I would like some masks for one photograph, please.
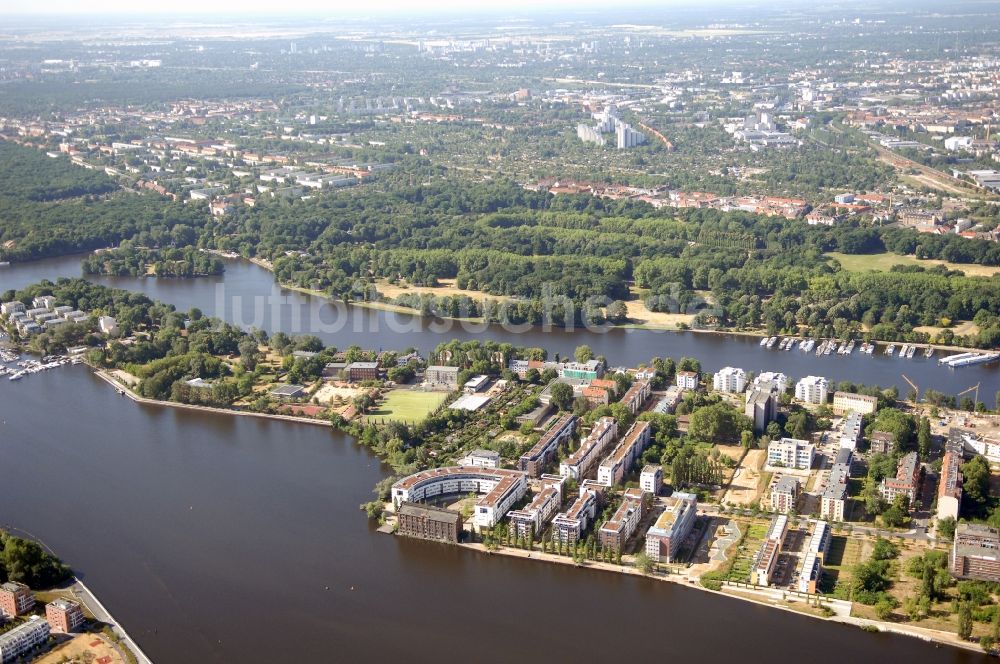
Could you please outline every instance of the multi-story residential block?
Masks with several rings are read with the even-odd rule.
[[[873,396],[838,391],[834,393],[832,408],[835,414],[841,415],[853,411],[863,415],[873,413],[877,410],[878,402],[877,398]]]
[[[807,470],[811,468],[815,455],[815,447],[811,444],[804,440],[784,437],[777,441],[772,441],[768,447],[767,465],[801,470]]]
[[[662,487],[663,481],[663,474],[661,466],[651,464],[645,466],[640,473],[640,488],[645,491],[653,495],[654,497],[658,495]]]
[[[622,551],[627,541],[634,533],[645,512],[646,495],[641,489],[631,488],[626,490],[621,504],[610,519],[601,527],[598,533],[599,542],[603,548],[618,551]]]
[[[425,372],[425,381],[430,387],[439,389],[456,390],[458,386],[458,380],[459,368],[448,366],[435,365],[428,366]],[[378,379],[376,366],[376,374],[374,379]]]
[[[645,551],[650,560],[669,563],[676,561],[679,550],[693,527],[696,518],[697,508],[697,498],[695,494],[680,492],[674,492],[666,501],[666,509],[656,520],[646,533]]]
[[[649,443],[651,432],[651,425],[645,421],[635,422],[611,453],[599,466],[597,479],[600,484],[610,487],[621,482],[639,456]]]
[[[841,449],[830,472],[826,485],[821,496],[821,518],[843,521],[847,502],[847,493],[852,454],[850,450]]]
[[[906,496],[911,507],[915,506],[919,488],[922,469],[916,452],[909,452],[898,463],[896,476],[892,478],[887,477],[882,480],[879,487],[882,497],[891,504],[899,495]]]
[[[762,388],[754,386],[747,390],[746,395],[745,414],[753,423],[754,432],[761,433],[765,431],[768,424],[776,418],[777,414],[778,399],[776,394],[769,388]]]
[[[746,386],[746,375],[743,369],[732,367],[725,367],[713,375],[713,389],[717,391],[732,393],[742,393]]]
[[[826,378],[818,376],[807,376],[798,381],[796,385],[795,392],[796,399],[806,403],[817,404],[825,404],[828,396],[828,382]]]
[[[943,457],[938,488],[937,511],[938,520],[950,517],[957,520],[959,515],[963,490],[962,486],[963,480],[961,473],[961,467],[963,460],[963,444],[960,438],[960,433],[953,429],[949,434],[949,438],[945,445],[945,453]]]
[[[34,608],[35,604],[35,600],[30,588],[22,583],[11,581],[0,584],[0,614],[9,617],[14,617],[26,614]]]
[[[583,532],[596,515],[600,498],[602,487],[596,487],[586,481],[580,485],[578,496],[569,509],[556,515],[552,522],[553,540],[572,545],[581,538]]]
[[[677,371],[675,377],[676,385],[682,389],[696,390],[698,387],[698,373],[691,371]]]
[[[46,618],[52,633],[70,633],[78,631],[83,626],[85,619],[81,605],[77,602],[65,599],[56,599],[46,605]]]
[[[462,466],[454,466],[424,470],[399,480],[392,487],[393,506],[398,510],[404,502],[418,502],[434,497],[446,495],[464,495],[470,493],[484,494],[477,501],[474,512],[474,522],[476,526],[490,528],[497,524],[517,501],[523,497],[527,490],[527,476],[524,472],[502,469],[491,469]]]
[[[763,586],[770,586],[780,551],[780,543],[774,540],[769,539],[764,541],[755,558],[751,574],[751,582],[756,585]]]
[[[511,526],[519,537],[526,538],[535,538],[540,536],[549,520],[557,513],[561,505],[566,478],[556,475],[543,475],[539,492],[534,495],[532,501],[522,509],[511,511],[509,515]]]
[[[578,481],[587,476],[596,466],[600,458],[606,451],[609,444],[617,435],[617,421],[611,417],[602,417],[594,425],[590,433],[581,443],[578,449],[576,450],[560,464],[560,475],[573,478]]]
[[[771,506],[774,511],[785,513],[795,510],[800,493],[800,484],[799,479],[791,476],[783,476],[776,483],[771,493]]]
[[[839,445],[843,449],[855,450],[862,439],[863,435],[863,417],[859,412],[851,411],[844,420],[839,440]]]
[[[990,463],[1000,463],[1000,441],[986,436],[978,436],[972,432],[967,431],[956,428],[952,428],[949,432],[950,436],[954,436],[956,440],[961,442],[963,454],[974,455],[983,455]]]
[[[370,362],[364,361],[362,362],[354,362],[348,365],[346,370],[348,381],[353,382],[374,381],[379,379],[379,366],[377,362]]]
[[[551,428],[547,430],[532,448],[520,457],[518,465],[519,470],[526,472],[532,477],[538,477],[545,469],[551,463],[555,460],[559,446],[572,437],[576,427],[577,417],[571,413],[561,417]]]
[[[531,368],[541,373],[550,368],[556,371],[559,378],[573,378],[591,380],[602,378],[606,369],[606,364],[601,360],[593,359],[583,363],[573,362],[563,362],[528,360],[515,360],[509,363],[509,369],[523,379]]]
[[[951,574],[957,578],[996,582],[1000,581],[1000,531],[990,526],[982,524],[958,523],[956,529],[949,564]]]
[[[39,616],[31,616],[27,621],[0,635],[0,662],[6,664],[23,658],[36,648],[46,643],[50,633],[50,627],[48,622]]]
[[[785,374],[778,372],[763,372],[754,377],[752,385],[760,389],[768,389],[776,392],[782,394],[786,392],[788,387],[788,379]]]
[[[629,410],[633,415],[638,413],[649,399],[651,395],[651,385],[649,380],[636,380],[630,387],[621,400],[621,401]]]
[[[490,468],[499,468],[500,464],[500,457],[499,453],[489,450],[483,450],[479,449],[470,452],[460,461],[460,465],[473,467]]]
[[[870,453],[891,454],[895,446],[895,435],[889,432],[881,431],[876,430],[872,432],[869,438],[870,442]]]

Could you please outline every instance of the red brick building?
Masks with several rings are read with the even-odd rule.
[[[0,587],[0,613],[6,616],[11,617],[22,615],[30,611],[35,606],[35,599],[27,585],[16,582],[5,582]]]
[[[75,601],[63,599],[58,599],[46,605],[46,618],[53,633],[70,633],[78,631],[83,626],[85,619],[81,606]]]

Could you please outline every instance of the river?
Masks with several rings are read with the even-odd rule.
[[[800,657],[817,662],[902,660],[968,662],[979,656],[902,637],[864,632],[657,581],[473,553],[462,549],[376,534],[357,508],[385,472],[377,459],[346,436],[323,427],[139,405],[120,396],[81,365],[38,374],[15,383],[0,380],[0,523],[31,532],[66,559],[155,662],[439,661],[448,658],[479,662],[589,661],[597,657],[722,661],[771,662]],[[634,348],[644,334],[628,333],[615,352],[611,334],[587,341],[621,363],[660,347],[659,355],[679,355],[701,343],[724,344],[723,338],[655,334],[656,346]],[[213,313],[214,286],[208,281],[128,281],[156,298]],[[0,272],[0,290],[56,275],[39,263]],[[225,282],[271,285],[266,275],[232,265]],[[421,331],[412,339],[383,345],[429,347],[444,337]],[[342,331],[326,340],[340,344],[373,337]],[[550,335],[567,348],[580,342]],[[701,354],[708,367],[724,361]]]
[[[400,350],[412,346],[426,353],[443,341],[454,339],[488,338],[521,346],[540,346],[568,358],[579,344],[587,344],[614,366],[646,363],[655,356],[699,359],[705,371],[713,372],[727,365],[755,372],[780,371],[794,379],[809,375],[822,375],[834,382],[844,381],[898,387],[901,396],[911,391],[903,373],[922,390],[929,388],[954,395],[979,383],[980,400],[991,406],[1000,385],[1000,363],[951,369],[937,364],[938,356],[926,360],[921,353],[908,360],[876,352],[872,357],[860,354],[819,356],[794,350],[786,352],[761,348],[757,337],[736,335],[615,328],[602,332],[584,330],[514,330],[447,320],[430,320],[414,315],[353,306],[280,288],[267,270],[244,260],[228,261],[225,275],[195,279],[151,279],[90,277],[94,282],[140,292],[185,311],[193,307],[243,327],[257,326],[271,332],[310,333],[341,349],[355,344],[365,348]],[[78,255],[15,265],[0,269],[0,291],[19,288],[46,278],[82,277]]]

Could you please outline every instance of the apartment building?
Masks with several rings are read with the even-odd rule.
[[[828,389],[829,383],[825,377],[815,376],[808,376],[801,379],[796,383],[795,392],[796,399],[811,404],[826,404],[828,396]]]
[[[859,412],[851,411],[844,420],[842,426],[839,441],[839,446],[843,449],[855,450],[862,439],[863,435],[863,417]]]
[[[950,517],[957,520],[959,515],[963,490],[962,485],[961,465],[963,461],[963,444],[960,437],[962,433],[957,430],[953,429],[949,432],[949,438],[945,445],[945,453],[943,457],[939,480],[937,506],[937,519],[942,519]]]
[[[552,532],[554,540],[571,545],[579,540],[591,521],[595,518],[602,493],[603,487],[596,486],[588,480],[580,485],[578,496],[569,509],[556,515],[552,522]]]
[[[597,479],[600,484],[610,487],[621,482],[650,441],[651,427],[648,422],[642,421],[633,424],[622,439],[604,461],[599,466]]]
[[[767,464],[771,466],[782,467],[800,470],[810,470],[815,457],[815,449],[813,445],[804,440],[784,437],[777,441],[772,441],[768,447],[768,457]]]
[[[556,458],[559,446],[571,438],[575,430],[577,422],[577,417],[571,413],[561,417],[551,428],[547,430],[531,449],[520,457],[518,463],[518,469],[527,473],[531,477],[538,477]]]
[[[746,375],[744,370],[740,368],[730,367],[725,367],[713,375],[713,390],[730,393],[742,393],[746,386]]]
[[[786,513],[795,510],[800,493],[801,486],[798,478],[790,476],[783,476],[777,481],[771,493],[770,501],[772,510],[777,512]]]
[[[840,415],[853,411],[863,415],[873,413],[877,410],[878,402],[877,398],[873,396],[838,391],[834,393],[832,408],[835,414]]]
[[[510,511],[509,516],[511,526],[519,537],[526,538],[530,537],[535,538],[540,536],[549,520],[557,513],[561,505],[566,478],[556,475],[542,475],[541,488],[533,497],[532,501],[522,509]]]
[[[346,369],[347,377],[350,382],[375,381],[379,379],[379,367],[377,362],[366,362],[354,362],[348,365]]]
[[[950,573],[957,578],[996,582],[1000,581],[1000,531],[990,526],[982,524],[958,523],[956,529],[949,564]]]
[[[433,366],[428,366],[425,372],[425,382],[430,387],[439,389],[456,390],[458,386],[458,380],[459,368],[457,367],[435,365]]]
[[[479,527],[493,527],[504,517],[513,505],[524,496],[527,490],[527,476],[524,472],[502,469],[491,469],[462,466],[452,466],[425,470],[406,477],[393,484],[392,493],[394,507],[398,510],[404,502],[420,502],[434,497],[448,495],[465,495],[471,493],[483,494],[477,502],[474,511],[474,524]]]
[[[663,482],[663,474],[661,466],[652,464],[644,466],[640,474],[640,480],[639,484],[641,489],[655,496],[659,495]]]
[[[675,376],[676,386],[682,389],[696,390],[699,384],[697,372],[687,371],[678,371]]]
[[[674,492],[666,501],[666,509],[656,520],[646,533],[645,551],[650,560],[667,563],[676,562],[678,553],[684,541],[690,532],[695,522],[697,510],[697,495],[683,492]]]
[[[46,618],[52,633],[70,633],[78,631],[83,626],[85,619],[81,605],[77,602],[65,599],[56,599],[46,605]]]
[[[4,664],[23,658],[33,650],[43,645],[47,642],[50,632],[50,627],[48,622],[39,616],[31,616],[27,621],[0,635],[0,661]]]
[[[769,423],[774,421],[778,414],[778,394],[769,383],[764,385],[753,385],[747,391],[747,402],[743,412],[753,423],[753,430],[761,434],[766,430]]]
[[[880,493],[885,500],[891,503],[899,496],[905,496],[908,500],[911,508],[915,505],[919,489],[922,470],[917,453],[909,452],[898,463],[896,476],[892,478],[886,477],[880,483]]]
[[[891,454],[895,447],[895,435],[889,432],[881,431],[876,430],[872,432],[869,438],[870,444],[870,452],[874,454]]]
[[[0,585],[0,615],[10,617],[14,617],[26,614],[34,608],[35,604],[35,599],[29,587],[21,583],[12,581],[8,581]]]
[[[843,521],[846,508],[848,481],[850,477],[850,470],[852,454],[850,450],[841,449],[837,456],[828,478],[826,485],[821,496],[821,518]]]
[[[626,543],[634,533],[645,512],[645,494],[641,489],[631,488],[626,490],[621,504],[610,519],[601,527],[598,533],[599,542],[603,548],[618,551],[622,551]]]
[[[578,481],[587,476],[596,466],[600,457],[606,452],[608,446],[617,436],[617,421],[611,417],[602,417],[596,422],[588,436],[581,443],[578,449],[574,452],[560,464],[560,475],[573,478]]]
[[[650,398],[652,392],[650,381],[646,380],[636,380],[630,387],[621,400],[621,401],[629,410],[633,415],[638,413]]]
[[[500,457],[499,453],[489,450],[483,450],[479,449],[470,452],[460,461],[460,465],[473,467],[488,468],[499,468],[500,464]]]

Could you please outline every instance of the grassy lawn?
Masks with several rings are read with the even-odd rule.
[[[870,271],[887,271],[896,265],[918,265],[928,268],[941,264],[950,269],[961,270],[968,276],[984,276],[989,277],[1000,271],[999,267],[970,264],[959,264],[933,259],[920,260],[913,256],[904,256],[888,252],[877,254],[867,254],[855,255],[836,252],[830,252],[825,255],[838,261],[844,270],[853,272]]]
[[[857,564],[861,562],[863,545],[859,539],[842,536],[833,536],[830,541],[829,550],[823,561],[823,577],[820,583],[819,591],[828,594],[833,594],[847,600],[851,569]]]
[[[749,582],[754,559],[764,539],[767,535],[768,525],[753,523],[751,524],[742,524],[747,527],[746,536],[736,555],[727,577],[730,581]]]
[[[439,406],[447,398],[447,393],[441,392],[429,392],[407,389],[397,389],[387,393],[381,404],[369,414],[368,419],[373,422],[395,421],[416,422],[422,420]]]

